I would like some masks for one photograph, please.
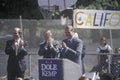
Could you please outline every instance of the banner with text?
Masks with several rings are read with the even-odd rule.
[[[120,11],[116,11],[104,10],[84,10],[76,9],[74,10],[73,19],[73,23],[75,28],[79,28],[94,29],[120,29]]]

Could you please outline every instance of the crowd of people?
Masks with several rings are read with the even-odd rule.
[[[44,40],[41,44],[40,42],[38,53],[39,56],[43,56],[43,58],[66,58],[78,64],[82,61],[82,74],[86,73],[85,72],[84,65],[84,61],[83,59],[85,55],[86,51],[85,45],[84,45],[83,41],[79,38],[78,34],[77,34],[72,26],[66,26],[65,30],[66,38],[62,41],[61,45],[59,41],[55,40],[52,34],[51,30],[46,30],[44,33]],[[28,46],[26,41],[21,38],[21,34],[22,32],[20,28],[19,27],[15,27],[13,30],[13,39],[6,42],[5,52],[8,56],[9,54],[7,69],[7,76],[8,80],[15,80],[19,78],[25,79],[24,78],[25,71],[26,69],[26,65],[24,57],[28,54],[27,47]],[[112,49],[108,43],[107,45],[107,41],[105,37],[104,36],[101,40],[100,45],[97,49],[98,54],[99,53],[111,53]],[[104,66],[106,66],[108,62],[108,56],[103,54],[101,54],[99,57],[99,65],[95,71],[98,72],[104,70],[104,74],[105,73],[108,73],[105,69],[108,69]],[[115,56],[112,57],[112,64],[116,65],[115,66],[120,63],[120,61],[118,61],[120,57],[115,55]],[[116,53],[120,53],[120,48],[118,49],[116,49]],[[101,69],[101,70],[97,70],[97,69]],[[84,79],[80,79],[78,80],[82,80]],[[83,80],[87,80],[89,79],[85,79]],[[118,77],[117,75],[115,78]],[[114,75],[114,72],[113,73]]]
[[[120,48],[115,48],[115,50],[113,51],[115,51],[113,55],[111,56],[110,57],[109,53],[112,53],[112,49],[110,45],[107,43],[107,39],[104,37],[102,37],[100,41],[100,44],[97,48],[97,52],[100,53],[98,57],[98,65],[94,67],[93,68],[91,71],[95,71],[95,72],[100,74],[98,75],[102,77],[103,75],[108,76],[111,76],[112,78],[113,79],[108,79],[111,80],[118,80],[116,79],[120,78]],[[107,77],[105,80],[108,80]],[[108,73],[112,73],[110,74],[108,75]],[[100,79],[103,80],[105,79]]]

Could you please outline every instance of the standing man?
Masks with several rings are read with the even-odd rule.
[[[53,39],[52,34],[53,33],[49,30],[47,30],[46,32],[45,30],[44,37],[45,41],[40,44],[39,48],[38,55],[43,56],[43,58],[54,58],[58,57],[59,51],[59,42],[58,41]]]
[[[60,56],[62,58],[66,58],[76,63],[79,63],[80,61],[80,56],[82,53],[83,44],[82,40],[76,37],[74,37],[74,28],[71,26],[67,26],[65,29],[65,33],[67,38],[62,41],[62,50]]]
[[[8,56],[9,54],[7,69],[7,77],[8,79],[6,80],[17,80],[15,79],[19,77],[24,79],[24,75],[26,68],[25,60],[24,59],[25,55],[27,55],[26,44],[21,38],[21,29],[17,27],[15,29],[14,27],[13,34],[13,39],[12,40],[8,40],[6,43],[5,52]]]

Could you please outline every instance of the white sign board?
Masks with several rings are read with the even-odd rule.
[[[46,9],[52,8],[53,11],[54,9],[53,5],[54,6],[56,6],[54,5],[59,6],[59,10],[62,11],[68,8],[73,5],[78,1],[76,0],[38,0],[38,5],[43,8]]]
[[[76,9],[74,10],[73,19],[73,23],[75,28],[79,28],[94,29],[120,29],[120,11],[116,11],[104,10],[84,10]]]

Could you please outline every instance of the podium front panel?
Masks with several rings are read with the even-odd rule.
[[[39,66],[39,80],[63,80],[63,64],[62,60],[58,59],[51,59],[47,58],[49,59],[39,59],[38,64],[39,64],[38,68]]]

